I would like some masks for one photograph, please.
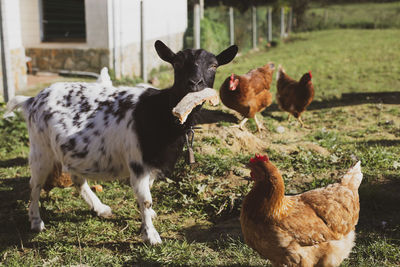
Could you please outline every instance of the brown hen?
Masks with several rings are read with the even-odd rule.
[[[300,116],[306,109],[308,105],[312,102],[314,95],[314,88],[311,80],[312,76],[311,71],[303,75],[299,81],[293,79],[285,73],[284,69],[280,65],[277,73],[277,88],[276,99],[280,108],[283,110],[288,112],[296,118],[300,123],[303,128],[304,124]],[[290,120],[290,114],[288,118]]]
[[[240,124],[238,125],[241,130],[248,119],[249,118],[254,118],[259,132],[263,127],[256,118],[255,114],[262,111],[272,103],[272,95],[270,91],[270,87],[272,80],[272,76],[275,68],[273,63],[269,63],[264,66],[256,69],[250,70],[247,74],[241,75],[233,74],[224,81],[220,88],[220,97],[223,104],[228,107],[240,113],[244,118]]]
[[[355,234],[355,226],[358,222],[359,210],[359,201],[358,188],[362,179],[361,167],[359,162],[345,174],[340,183],[332,184],[326,187],[309,191],[298,195],[290,196],[284,196],[284,182],[277,168],[269,161],[268,156],[255,156],[249,164],[254,185],[252,189],[244,200],[241,212],[240,220],[245,242],[263,257],[270,260],[274,266],[338,266],[344,259],[348,257],[354,244]]]

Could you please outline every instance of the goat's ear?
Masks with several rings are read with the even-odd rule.
[[[155,43],[155,48],[157,52],[161,59],[172,64],[173,63],[173,59],[176,55],[172,50],[165,45],[162,41],[158,40]]]
[[[233,45],[223,51],[218,55],[216,56],[218,63],[218,65],[224,65],[232,61],[236,55],[238,51],[238,49],[237,45]]]

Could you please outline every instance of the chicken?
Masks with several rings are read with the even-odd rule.
[[[359,212],[359,200],[358,189],[363,177],[359,162],[346,173],[339,183],[332,184],[326,187],[309,191],[298,195],[284,196],[284,182],[278,170],[269,160],[268,156],[257,156],[251,159],[249,165],[254,186],[244,200],[240,217],[241,227],[245,242],[263,257],[270,260],[274,266],[338,266],[344,259],[348,257],[354,244],[355,234],[355,226],[358,222]]]
[[[277,90],[276,99],[281,110],[288,112],[296,118],[300,123],[303,128],[304,124],[300,116],[305,111],[307,106],[312,102],[314,95],[314,88],[311,80],[312,76],[311,71],[303,75],[299,81],[294,80],[286,74],[283,68],[279,66],[277,74]],[[290,114],[288,118],[290,121]]]
[[[260,112],[272,103],[272,95],[269,90],[272,80],[272,76],[275,68],[273,63],[269,63],[264,66],[250,71],[244,75],[239,75],[233,74],[224,81],[220,88],[220,97],[223,104],[228,107],[240,113],[244,118],[238,126],[241,130],[248,119],[249,118],[254,118],[257,125],[258,132],[263,128],[255,116],[256,112]]]

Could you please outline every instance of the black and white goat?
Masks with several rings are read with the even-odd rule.
[[[155,48],[161,59],[172,64],[174,69],[174,83],[172,87],[162,90],[139,87],[114,87],[109,83],[63,83],[56,83],[43,90],[36,96],[31,98],[18,96],[11,100],[8,105],[9,111],[21,107],[28,125],[30,144],[29,162],[31,171],[31,200],[29,208],[29,218],[32,230],[41,231],[45,228],[39,212],[39,200],[41,188],[54,169],[62,166],[63,170],[70,173],[75,186],[89,206],[100,216],[107,217],[112,214],[110,207],[102,203],[89,187],[85,179],[103,180],[129,177],[140,207],[142,219],[142,238],[152,244],[161,243],[161,238],[151,222],[156,215],[152,208],[152,199],[150,188],[154,179],[151,174],[156,170],[164,171],[173,168],[185,142],[185,133],[194,123],[193,116],[201,107],[196,108],[182,126],[170,112],[187,93],[201,90],[213,86],[217,66],[229,63],[237,53],[237,46],[231,46],[216,56],[202,49],[196,50],[189,49],[174,53],[162,41],[155,41]]]

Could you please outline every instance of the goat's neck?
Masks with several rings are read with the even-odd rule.
[[[169,95],[169,102],[170,106],[175,107],[182,99],[187,93],[187,91],[175,85],[168,89]]]

